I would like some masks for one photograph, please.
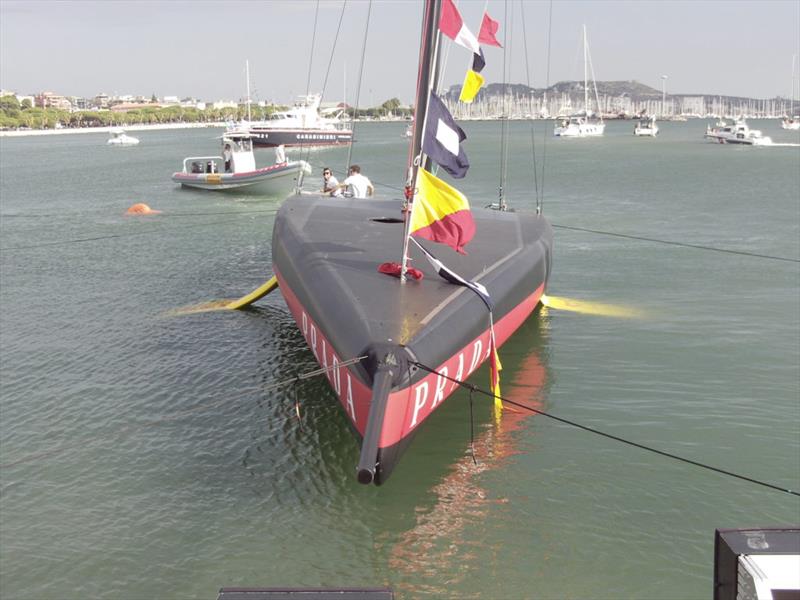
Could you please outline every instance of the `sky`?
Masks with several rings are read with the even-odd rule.
[[[423,0],[337,0],[198,0],[32,1],[0,0],[0,88],[27,95],[49,90],[60,95],[93,97],[99,93],[191,97],[206,101],[237,100],[246,96],[245,63],[249,62],[252,99],[288,103],[307,92],[324,92],[326,101],[346,101],[366,108],[397,96],[404,104],[413,104]],[[792,89],[792,56],[798,55],[795,72],[800,68],[800,0],[639,0],[617,1],[595,0],[456,0],[466,25],[477,34],[484,7],[501,25],[498,37],[505,49],[486,47],[486,80],[502,83],[505,62],[509,83],[529,83],[535,87],[583,78],[581,31],[585,24],[596,80],[635,80],[668,93],[741,96],[757,98],[788,97]],[[472,57],[469,50],[447,43],[444,87],[461,82]]]

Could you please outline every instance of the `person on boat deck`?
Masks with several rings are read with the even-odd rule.
[[[366,198],[374,194],[374,187],[368,178],[361,174],[361,168],[357,165],[351,165],[349,171],[349,176],[341,183],[336,186],[337,190],[345,188],[345,197]]]
[[[230,144],[225,144],[223,152],[224,165],[224,169],[226,173],[231,172],[231,167],[232,153],[231,149]]]
[[[323,171],[324,186],[321,192],[336,197],[342,197],[342,192],[338,187],[339,183],[337,178],[333,176],[330,168],[324,166]]]
[[[275,160],[276,164],[281,164],[287,162],[286,159],[285,149],[283,145],[275,146],[275,156],[276,156]]]

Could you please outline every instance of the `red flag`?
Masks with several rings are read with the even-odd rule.
[[[496,38],[496,34],[499,28],[499,23],[489,17],[488,13],[484,13],[478,37],[478,41],[481,43],[498,47],[502,47]]]

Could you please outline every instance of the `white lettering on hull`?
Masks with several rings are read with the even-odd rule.
[[[425,405],[427,399],[428,389],[428,382],[423,381],[415,386],[414,385],[415,393],[415,399],[413,415],[409,427],[410,429],[416,426],[418,417],[420,411]]]
[[[444,365],[438,371],[435,382],[435,389],[431,403],[427,406],[429,391],[429,385],[427,377],[412,387],[412,395],[414,399],[414,407],[406,431],[410,431],[436,408],[445,399],[445,390],[447,386],[448,366]],[[465,356],[465,351],[460,352],[457,358],[458,366],[454,380],[464,381],[478,366],[487,356],[483,351],[483,343],[480,338],[473,343],[469,369],[464,374]],[[458,384],[453,382],[447,394],[452,393]]]
[[[343,395],[342,386],[340,360],[322,334],[318,332],[316,324],[308,316],[304,309],[301,314],[301,330],[307,343],[318,363],[325,369],[332,368],[325,373],[353,423],[357,422],[353,390],[353,384],[350,373],[345,369],[346,383],[346,394]],[[321,352],[318,347],[321,341]]]
[[[487,358],[490,352],[490,343],[484,344],[483,335],[446,364],[439,367],[439,373],[430,375],[413,386],[408,392],[413,400],[413,408],[406,425],[402,429],[402,435],[413,429],[420,423],[440,404],[444,401],[445,397],[454,391],[458,384],[454,382],[448,387],[448,369],[455,368],[455,380],[464,381],[476,370],[481,362]],[[302,310],[300,319],[302,332],[309,347],[320,365],[324,368],[333,367],[326,374],[346,412],[353,422],[357,424],[353,381],[348,369],[344,369],[345,382],[342,378],[341,360],[304,310]],[[434,386],[432,395],[430,386]]]

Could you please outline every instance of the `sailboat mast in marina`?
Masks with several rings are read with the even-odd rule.
[[[800,130],[800,116],[796,115],[794,111],[794,102],[796,74],[796,69],[795,67],[797,55],[792,55],[791,85],[789,114],[785,115],[781,122],[782,128],[788,130]]]
[[[603,136],[605,125],[602,118],[602,114],[599,114],[599,119],[593,118],[590,110],[588,81],[591,62],[586,29],[584,24],[582,37],[584,65],[584,80],[583,84],[584,96],[584,107],[583,114],[579,113],[563,119],[554,129],[554,136],[559,137],[574,137],[579,138]],[[592,79],[598,113],[600,113],[599,97],[592,67]]]
[[[361,447],[355,476],[360,483],[380,485],[386,481],[425,422],[485,361],[490,361],[491,387],[499,395],[499,356],[496,351],[534,311],[546,286],[552,263],[553,231],[547,220],[533,211],[470,210],[468,199],[452,185],[430,172],[433,162],[456,180],[467,175],[466,136],[434,92],[438,74],[437,58],[442,33],[461,43],[451,35],[464,25],[452,0],[425,0],[413,141],[409,154],[405,193],[367,198],[334,198],[319,194],[299,194],[286,200],[276,215],[272,239],[273,268],[283,297],[314,358],[327,373],[328,381]]]

